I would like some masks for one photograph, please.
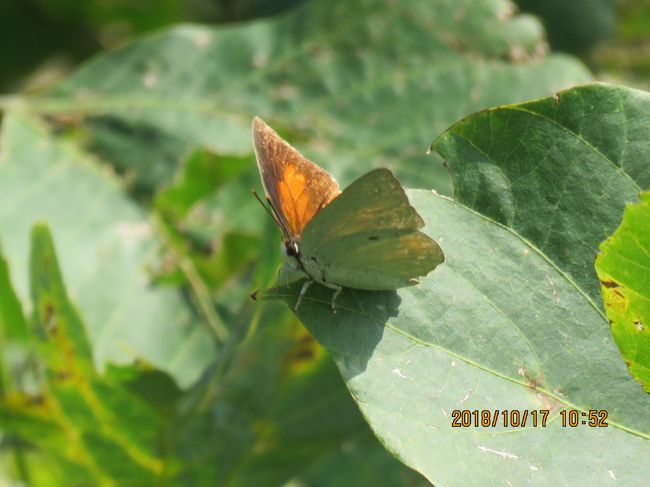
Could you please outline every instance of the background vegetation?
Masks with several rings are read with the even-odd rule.
[[[625,204],[650,186],[648,155],[650,100],[633,90],[594,86],[553,95],[560,90],[599,79],[647,88],[650,7],[638,0],[585,2],[519,0],[519,9],[503,0],[301,1],[167,0],[163,2],[12,0],[0,5],[2,134],[0,140],[0,429],[0,478],[10,485],[428,485],[471,485],[474,478],[603,485],[604,479],[642,486],[650,426],[647,396],[630,376],[609,332],[593,262],[597,246],[618,228]],[[250,123],[255,114],[263,117],[310,158],[330,170],[344,186],[373,167],[390,167],[406,187],[453,195],[462,208],[422,190],[408,193],[452,263],[419,290],[384,294],[345,292],[336,318],[325,312],[328,293],[315,288],[298,319],[280,300],[295,300],[295,288],[260,295],[262,302],[251,302],[249,295],[274,283],[280,259],[278,231],[249,193],[260,185],[251,146]],[[525,435],[458,435],[441,422],[440,410],[467,402],[473,408],[607,407],[614,426],[606,431],[539,430]],[[638,381],[646,377],[645,342],[627,342],[626,326],[642,315],[610,314],[617,341]],[[525,345],[483,304],[486,300],[508,315],[529,341]],[[598,271],[601,280],[628,281],[613,272],[605,258]],[[585,164],[574,174],[565,163],[569,156]],[[503,104],[518,104],[468,117],[473,112]],[[647,195],[627,219],[645,211]],[[516,168],[540,168],[534,178]],[[549,116],[557,123],[550,128],[537,119]],[[616,235],[636,235],[633,224]],[[558,194],[579,195],[567,204]],[[536,254],[525,263],[512,257]]]

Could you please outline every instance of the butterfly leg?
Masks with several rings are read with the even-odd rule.
[[[298,298],[294,307],[294,311],[298,312],[298,308],[302,300],[302,299],[306,292],[309,287],[314,281],[310,279],[309,279],[305,281],[306,282],[302,285]]]
[[[336,300],[343,288],[340,286],[336,286],[333,295],[332,294],[331,307],[332,313],[335,314],[336,312]]]

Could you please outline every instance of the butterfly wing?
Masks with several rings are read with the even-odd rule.
[[[444,254],[436,242],[419,230],[424,226],[424,222],[412,206],[399,182],[388,169],[379,169],[370,172],[355,181],[327,206],[320,211],[304,230],[301,241],[301,260],[311,277],[322,283],[369,290],[391,290],[419,283],[418,277],[426,275],[444,260]]]
[[[340,193],[337,181],[327,172],[302,156],[301,154],[259,118],[255,117],[253,121],[253,138],[257,162],[264,188],[286,237],[297,241],[306,226],[322,208]]]

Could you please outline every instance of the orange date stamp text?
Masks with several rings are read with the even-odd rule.
[[[517,409],[473,410],[452,410],[451,420],[451,426],[455,428],[488,428],[505,427],[509,428],[540,427],[546,427],[549,419],[550,410],[546,409],[534,410],[521,410]],[[604,410],[595,410],[583,411],[576,409],[563,409],[555,418],[559,417],[561,426],[565,428],[574,428],[580,426],[595,427],[607,427],[608,412]]]

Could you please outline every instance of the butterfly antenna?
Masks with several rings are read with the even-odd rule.
[[[252,192],[255,197],[260,204],[271,217],[277,222],[277,219],[275,215],[267,206],[262,200],[255,189],[251,189]]]
[[[288,238],[288,233],[285,227],[282,222],[279,218],[268,196],[266,196],[266,205],[264,202],[259,196],[255,189],[252,189],[252,193],[261,205],[281,229],[286,238]]]

